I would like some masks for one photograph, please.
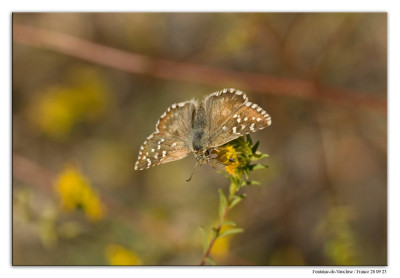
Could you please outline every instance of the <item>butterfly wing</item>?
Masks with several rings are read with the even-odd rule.
[[[140,148],[139,155],[135,165],[135,170],[141,170],[145,169],[168,162],[182,159],[190,153],[189,145],[192,137],[191,130],[192,115],[196,109],[197,103],[192,100],[170,106],[164,114],[160,118],[156,126],[156,131],[147,138]]]
[[[241,91],[234,89],[224,89],[224,90],[210,95],[203,101],[202,105],[205,107],[206,115],[209,115],[208,132],[209,136],[208,140],[210,147],[216,147],[222,145],[243,135],[263,129],[271,124],[271,118],[268,113],[256,104],[249,102],[247,96]]]

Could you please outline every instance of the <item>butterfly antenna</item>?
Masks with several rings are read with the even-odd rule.
[[[197,161],[194,167],[190,176],[190,177],[185,181],[190,182],[191,180],[195,170],[199,163],[199,161]]]

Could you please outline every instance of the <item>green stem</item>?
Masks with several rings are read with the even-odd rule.
[[[221,217],[218,225],[216,229],[214,230],[216,231],[215,234],[211,240],[206,251],[203,256],[201,263],[200,261],[200,266],[202,266],[205,264],[206,260],[210,255],[211,250],[217,239],[219,235],[226,217],[229,211],[229,208],[231,203],[233,199],[233,195],[238,191],[236,189],[236,191],[232,193],[230,189],[230,196],[229,196],[227,204],[223,213]]]
[[[217,226],[215,235],[211,240],[207,249],[203,256],[201,263],[200,261],[200,266],[202,266],[204,265],[206,260],[209,256],[212,248],[219,235],[220,232],[224,221],[229,210],[229,205],[227,205],[221,218],[218,226]]]

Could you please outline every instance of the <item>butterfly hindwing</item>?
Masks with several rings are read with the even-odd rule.
[[[188,155],[190,153],[190,149],[186,146],[185,142],[176,140],[171,138],[166,138],[162,134],[158,133],[154,133],[148,137],[141,147],[137,161],[135,165],[135,170],[142,170],[168,162],[181,159]]]
[[[190,153],[190,149],[188,144],[191,140],[191,117],[196,108],[196,101],[187,101],[170,106],[164,114],[160,118],[156,126],[156,131],[147,138],[140,148],[139,155],[135,167],[136,170],[143,170],[157,165],[176,160],[182,159]]]
[[[194,112],[197,108],[197,102],[193,100],[184,102],[174,104],[168,108],[166,112],[162,114],[156,126],[156,130],[166,136],[171,137],[178,139],[187,141],[191,139],[192,133],[192,124],[191,120]]]

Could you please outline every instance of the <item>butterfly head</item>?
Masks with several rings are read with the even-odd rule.
[[[205,164],[209,162],[213,159],[213,155],[212,155],[215,150],[213,149],[201,149],[194,152],[195,157],[199,164],[200,165],[201,165]]]
[[[194,153],[198,164],[201,165],[205,164],[210,163],[215,166],[215,164],[221,164],[225,165],[231,163],[232,161],[233,160],[226,161],[223,159],[225,156],[226,151],[224,149],[220,148],[216,147],[218,148],[209,148],[198,151]]]

